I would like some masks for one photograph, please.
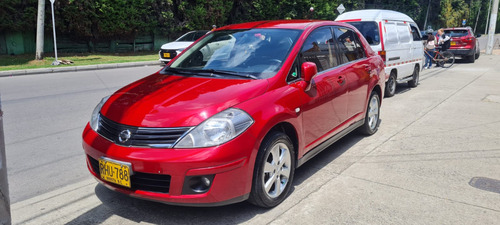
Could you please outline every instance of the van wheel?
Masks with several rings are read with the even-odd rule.
[[[379,95],[375,92],[373,91],[370,96],[369,102],[368,103],[364,121],[364,123],[359,129],[360,132],[366,135],[371,135],[375,133],[378,129],[380,122],[379,116],[380,114],[380,99]]]
[[[261,207],[270,208],[280,204],[286,197],[291,188],[294,175],[295,165],[294,148],[291,141],[288,136],[281,132],[274,131],[267,135],[257,155],[254,171],[252,186],[251,192],[248,201],[253,204]]]
[[[387,97],[391,97],[395,95],[396,89],[396,74],[393,72],[391,72],[390,76],[387,82],[386,81],[385,92],[385,96]]]
[[[418,86],[419,78],[419,66],[417,65],[415,65],[414,71],[412,76],[413,78],[412,80],[408,81],[408,85],[413,88],[414,88]]]

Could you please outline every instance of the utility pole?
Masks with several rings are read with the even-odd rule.
[[[60,65],[60,62],[58,61],[57,52],[56,34],[55,26],[54,9],[54,4],[55,0],[50,0],[51,3],[52,17],[53,32],[54,46],[55,59],[51,65],[56,66]],[[135,48],[134,49],[135,51]]]
[[[427,27],[427,21],[429,13],[431,0],[429,0],[429,1],[426,14],[424,25],[422,30],[427,30],[426,25]]]
[[[481,10],[482,5],[480,2],[480,4],[477,15],[475,24],[474,29],[474,34],[476,34],[476,30],[478,19],[480,14],[480,10]]]
[[[41,60],[43,59],[44,41],[44,30],[45,10],[45,0],[38,0],[38,7],[37,24],[36,45],[36,60]]]
[[[488,31],[488,26],[490,17],[491,7],[492,0],[490,0],[488,9],[487,13],[488,12],[487,16],[487,20],[485,26],[485,30],[484,34],[488,34],[487,29]]]
[[[494,38],[496,26],[497,16],[498,14],[499,0],[494,0],[493,3],[491,12],[491,16],[490,21],[488,35],[488,40],[487,44],[486,53],[487,55],[491,55],[493,50],[494,44]]]

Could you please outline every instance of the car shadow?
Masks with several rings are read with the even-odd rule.
[[[109,220],[114,221],[112,217],[122,217],[136,223],[145,222],[155,224],[233,224],[242,223],[269,211],[270,209],[261,208],[253,205],[245,201],[231,205],[215,207],[196,207],[174,206],[152,201],[137,199],[111,190],[100,184],[95,185],[95,194],[101,203],[92,209],[82,214],[67,224],[99,224]],[[296,187],[306,181],[316,173],[331,163],[340,156],[365,137],[356,132],[347,135],[317,155],[297,169],[295,175],[290,195],[292,195]]]

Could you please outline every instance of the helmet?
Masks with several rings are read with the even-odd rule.
[[[430,29],[427,30],[428,35],[429,33],[433,33],[434,31],[434,30],[430,28]]]

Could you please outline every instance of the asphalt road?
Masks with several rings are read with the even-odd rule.
[[[398,85],[398,93],[393,97],[384,99],[381,110],[381,127],[375,135],[367,137],[351,133],[297,170],[291,195],[280,205],[272,209],[262,209],[244,202],[222,207],[204,208],[171,206],[132,198],[111,191],[100,185],[88,174],[81,145],[81,132],[95,105],[99,100],[125,84],[155,71],[157,67],[132,68],[0,78],[6,142],[13,220],[15,224],[271,224],[497,224],[500,219],[500,74],[500,56],[482,56],[473,64],[459,62],[449,69],[435,68],[422,72],[419,87],[411,89],[404,84]]]
[[[75,72],[67,72],[48,74],[7,77],[0,78],[0,91],[4,116],[4,127],[11,203],[15,203],[52,190],[89,178],[81,145],[81,134],[94,108],[103,96],[109,95],[124,85],[153,73],[162,68],[158,66],[141,67]]]

